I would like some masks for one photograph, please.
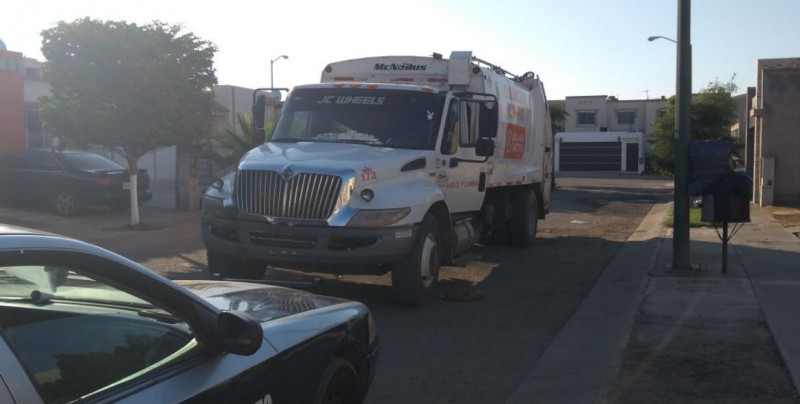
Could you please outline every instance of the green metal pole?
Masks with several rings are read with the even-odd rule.
[[[690,26],[691,9],[690,0],[678,0],[677,72],[676,113],[676,137],[675,142],[674,203],[673,256],[673,269],[684,270],[691,270],[690,253],[689,212],[689,197],[688,192],[689,170],[690,113],[691,89],[691,72],[692,68],[691,55]]]

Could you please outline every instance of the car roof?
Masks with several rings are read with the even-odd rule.
[[[50,234],[45,232],[38,230],[17,226],[6,224],[0,223],[0,235],[26,235],[37,234],[41,235]]]
[[[5,250],[10,250],[34,248],[57,249],[67,249],[78,250],[108,257],[112,253],[92,244],[68,237],[40,230],[18,226],[0,223],[0,251]]]

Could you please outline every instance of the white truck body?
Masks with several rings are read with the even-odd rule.
[[[289,95],[271,140],[245,154],[236,171],[206,192],[202,231],[212,273],[226,273],[228,264],[258,268],[246,276],[263,274],[264,264],[341,273],[393,273],[393,284],[401,301],[418,305],[429,299],[441,263],[450,263],[483,236],[521,246],[531,246],[535,237],[537,220],[546,216],[552,181],[552,136],[543,85],[531,72],[519,78],[472,56],[470,52],[453,52],[450,58],[390,56],[358,59],[332,63],[323,70],[321,83],[296,87]]]

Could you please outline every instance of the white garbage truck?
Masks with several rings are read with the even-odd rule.
[[[269,140],[245,154],[234,172],[215,181],[204,195],[201,230],[212,278],[261,279],[267,265],[306,271],[339,274],[391,274],[393,293],[399,302],[417,307],[430,301],[442,265],[452,264],[475,243],[486,240],[527,248],[534,244],[538,221],[547,215],[553,178],[553,138],[543,84],[535,74],[514,75],[467,52],[452,52],[448,60],[437,53],[429,57],[390,56],[355,59],[331,63],[323,69],[321,83],[297,86],[287,96]],[[264,94],[253,97],[255,133],[264,133]]]

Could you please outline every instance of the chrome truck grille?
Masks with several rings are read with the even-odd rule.
[[[235,199],[238,209],[244,213],[281,218],[306,219],[327,219],[332,215],[337,203],[342,181],[339,176],[305,173],[299,173],[286,180],[277,172],[260,170],[240,170],[237,176],[235,187]]]

